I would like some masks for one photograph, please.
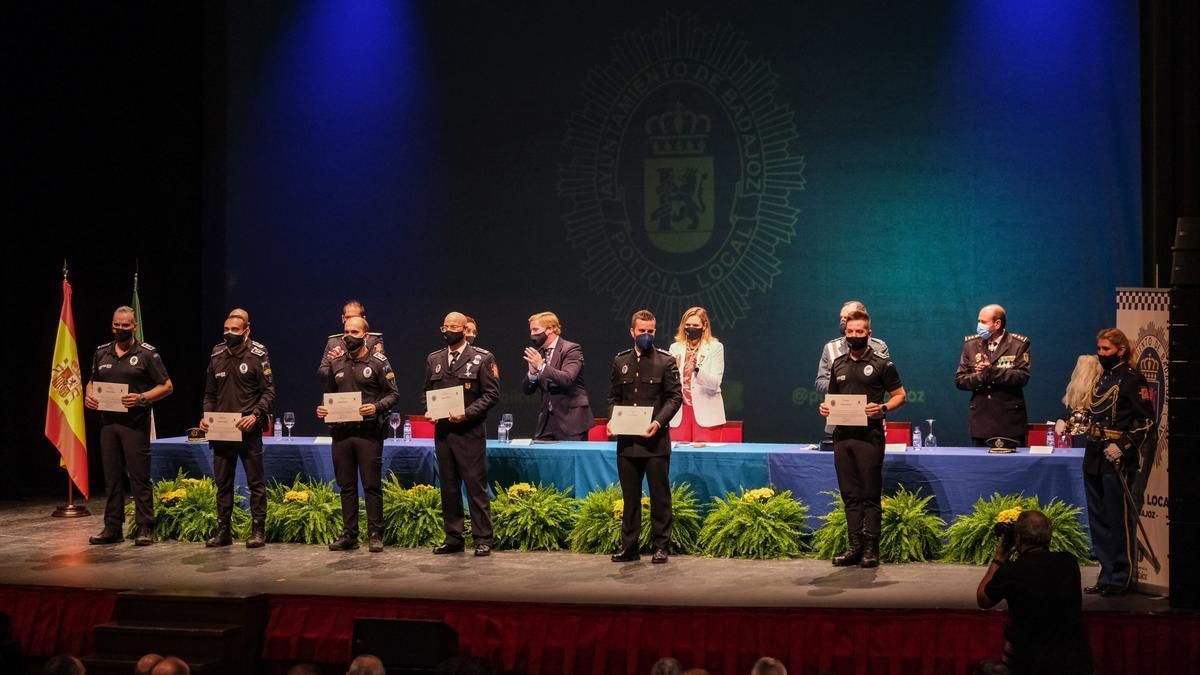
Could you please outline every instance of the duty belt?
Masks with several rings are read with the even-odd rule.
[[[1093,424],[1088,429],[1087,436],[1094,440],[1119,440],[1125,435],[1125,431],[1112,430]]]

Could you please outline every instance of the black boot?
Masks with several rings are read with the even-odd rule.
[[[863,542],[861,534],[849,534],[849,548],[841,554],[834,557],[832,563],[835,566],[852,566],[858,564],[862,558],[863,554]]]
[[[93,545],[100,545],[121,543],[124,539],[124,536],[119,528],[110,528],[106,526],[100,533],[89,538],[89,543]]]
[[[368,550],[372,553],[378,553],[383,551],[384,547],[382,537],[380,533],[370,533]]]
[[[263,521],[254,521],[252,525],[252,533],[250,538],[246,542],[246,547],[251,549],[265,546],[265,526]]]
[[[359,545],[357,535],[346,533],[340,538],[328,546],[329,550],[334,551],[350,551],[358,549]]]
[[[206,547],[219,547],[230,546],[233,542],[232,536],[228,524],[220,524],[214,535],[205,542]]]
[[[863,568],[873,568],[879,566],[878,548],[879,540],[879,536],[865,536],[863,550],[860,565]]]

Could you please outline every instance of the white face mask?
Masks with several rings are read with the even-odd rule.
[[[987,324],[981,322],[977,324],[977,334],[981,336],[984,340],[989,339],[992,333]]]

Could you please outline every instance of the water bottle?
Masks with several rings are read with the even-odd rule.
[[[412,426],[410,420],[406,417],[403,424],[403,439],[406,443],[412,441]]]
[[[1046,435],[1046,446],[1052,448],[1059,447],[1060,441],[1055,431],[1055,426],[1053,422],[1048,422],[1049,426]]]
[[[912,446],[915,451],[922,447],[922,433],[919,425],[915,424],[913,426],[912,442]]]
[[[282,423],[280,418],[275,418],[273,429],[273,435],[276,439],[282,437]]]
[[[506,424],[502,420],[498,426],[498,434],[497,438],[499,443],[509,443],[509,430]]]

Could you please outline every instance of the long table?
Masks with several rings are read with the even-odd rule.
[[[1056,449],[1052,455],[1030,455],[1027,448],[1008,455],[990,455],[982,448],[928,448],[884,455],[884,494],[901,485],[933,497],[929,507],[949,523],[955,516],[970,513],[976,500],[996,492],[1037,496],[1044,504],[1053,498],[1082,507],[1086,503],[1081,474],[1082,448]],[[703,504],[731,492],[766,486],[789,490],[810,507],[810,525],[819,527],[818,517],[831,511],[829,491],[838,489],[832,453],[820,451],[814,445],[741,443],[676,447],[672,454],[670,473],[672,482],[690,484]],[[568,442],[521,445],[488,441],[489,481],[505,486],[522,481],[572,489],[577,497],[617,481],[614,442]],[[325,481],[334,480],[329,438],[297,437],[293,439],[264,438],[264,461],[267,479],[287,482],[298,476]],[[383,473],[394,472],[404,484],[437,484],[437,469],[432,439],[388,440],[384,444]],[[189,475],[212,475],[211,453],[207,444],[176,437],[152,442],[152,478],[173,477],[181,467]],[[238,465],[236,484],[245,486],[244,472]]]

